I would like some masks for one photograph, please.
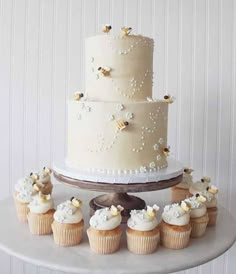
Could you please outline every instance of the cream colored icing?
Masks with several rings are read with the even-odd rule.
[[[125,102],[143,100],[151,96],[152,92],[153,57],[153,39],[139,35],[130,35],[123,37],[119,35],[116,36],[104,34],[87,38],[85,41],[85,68],[86,74],[85,83],[85,96],[90,100],[113,101],[121,101]],[[98,67],[109,68],[109,76],[104,76],[98,71]]]
[[[32,191],[25,190],[20,192],[19,191],[16,195],[16,199],[21,203],[25,203],[26,204],[31,202],[33,198],[33,194],[34,195]]]
[[[200,194],[204,196],[206,198],[206,202],[205,203],[206,207],[209,208],[217,207],[217,201],[216,194],[211,193],[206,190],[205,190],[200,193]]]
[[[20,192],[24,191],[23,192],[27,191],[29,192],[36,193],[36,189],[35,191],[33,187],[33,181],[31,177],[27,176],[23,178],[18,180],[17,184],[15,186],[15,190],[16,192]]]
[[[193,182],[192,179],[192,175],[190,174],[185,173],[184,172],[183,177],[182,181],[177,185],[177,187],[185,189],[189,189]]]
[[[190,217],[193,218],[197,218],[201,217],[205,215],[207,211],[205,203],[199,201],[197,197],[195,196],[189,198],[184,200],[187,203],[191,206]]]
[[[39,214],[43,214],[54,208],[54,203],[51,197],[50,198],[49,200],[43,200],[39,195],[35,195],[33,198],[33,200],[29,203],[28,207],[29,207],[31,213]]]
[[[75,207],[69,199],[68,201],[64,202],[57,206],[57,209],[55,213],[54,214],[54,220],[60,223],[66,223],[70,224],[79,223],[83,218],[82,212],[80,208]]]
[[[195,194],[200,192],[206,189],[209,184],[206,182],[205,182],[198,181],[194,183],[190,186],[189,191],[191,194],[195,195]]]
[[[164,221],[165,222],[171,225],[183,226],[189,224],[190,216],[189,212],[185,211],[179,204],[176,203],[171,205],[166,205],[162,214],[162,218]]]
[[[114,229],[120,225],[122,218],[120,213],[116,214],[118,215],[113,215],[111,210],[107,207],[108,208],[104,208],[97,210],[96,210],[95,214],[91,217],[89,222],[91,227],[97,230],[110,230]]]
[[[168,109],[168,104],[163,101],[151,102],[138,102],[121,104],[116,102],[95,102],[69,101],[68,110],[68,134],[67,161],[70,166],[79,170],[83,170],[91,172],[95,171],[103,173],[106,172],[118,174],[123,173],[128,174],[152,172],[167,166],[166,156],[164,155],[163,150],[167,145],[167,131]],[[121,121],[128,121],[129,125],[120,131],[117,124]]]
[[[132,210],[131,212],[131,216],[128,220],[127,222],[127,226],[132,229],[140,231],[148,231],[152,230],[157,227],[158,223],[156,216],[149,216],[146,209],[145,211],[144,209],[142,210]]]

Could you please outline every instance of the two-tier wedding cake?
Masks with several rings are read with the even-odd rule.
[[[134,174],[155,172],[167,166],[167,156],[169,151],[167,145],[168,104],[172,100],[167,96],[161,100],[152,100],[153,63],[153,51],[154,43],[153,39],[139,35],[131,35],[131,28],[122,28],[120,33],[114,36],[108,31],[112,28],[105,25],[104,34],[87,38],[85,44],[85,58],[86,80],[85,91],[77,92],[74,97],[68,104],[68,140],[67,165],[77,170],[105,174]]]

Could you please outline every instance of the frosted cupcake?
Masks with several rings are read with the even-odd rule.
[[[81,242],[83,231],[84,224],[82,212],[81,210],[82,202],[76,198],[72,197],[71,199],[59,205],[58,206],[56,211],[54,214],[54,220],[52,224],[52,228],[54,240],[56,244],[63,246],[70,246],[77,245]]]
[[[188,199],[185,200],[186,203],[191,206],[190,217],[190,222],[192,229],[191,233],[191,237],[196,238],[203,236],[206,230],[207,225],[209,220],[205,203],[206,202],[206,198],[198,193]]]
[[[153,207],[147,206],[147,210],[131,210],[131,216],[127,222],[127,228],[126,232],[127,238],[127,244],[129,251],[130,251],[136,254],[149,254],[154,252],[157,248],[159,244],[160,240],[160,232],[158,227],[157,212],[159,211],[159,207],[155,204]]]
[[[29,206],[28,220],[30,232],[34,235],[44,235],[51,234],[52,230],[51,225],[53,221],[53,215],[55,211],[54,208],[54,204],[50,194],[46,195],[45,195],[40,192],[39,193],[39,194],[34,196],[33,200],[29,203],[28,208]]]
[[[29,204],[32,200],[33,195],[35,195],[32,191],[28,190],[21,190],[20,192],[16,192],[14,195],[14,199],[17,215],[19,221],[22,222],[27,222],[27,216],[29,212],[28,204],[29,206]]]
[[[15,195],[20,192],[33,192],[31,193],[36,194],[37,192],[34,188],[33,186],[35,181],[35,174],[31,173],[30,175],[20,179],[18,181],[15,185],[14,189],[15,191]]]
[[[172,199],[172,203],[176,203],[180,202],[185,199],[189,197],[189,189],[193,182],[191,172],[192,174],[193,170],[194,169],[186,168],[184,170],[183,178],[181,182],[177,185],[171,188]]]
[[[217,215],[218,210],[217,207],[217,200],[216,196],[218,192],[218,188],[212,185],[212,186],[207,187],[206,190],[202,191],[200,194],[204,196],[206,199],[206,203],[205,203],[207,208],[208,218],[209,216],[208,226],[214,226],[216,225]]]
[[[53,186],[51,180],[51,175],[50,175],[52,171],[48,167],[44,167],[43,169],[38,175],[37,179],[36,179],[34,184],[34,188],[39,192],[39,191],[46,195],[52,193]]]
[[[206,189],[209,185],[209,184],[211,181],[210,177],[203,177],[201,180],[194,183],[190,186],[189,191],[190,195],[189,195],[190,197]]]
[[[181,249],[187,247],[189,243],[190,236],[191,230],[191,226],[189,222],[190,220],[190,208],[187,203],[186,204],[183,200],[180,204],[176,204],[168,205],[164,207],[164,211],[162,215],[161,230],[161,243],[164,247],[172,249]]]
[[[87,234],[89,239],[90,247],[93,252],[100,254],[110,254],[115,252],[119,249],[121,236],[122,232],[120,224],[122,220],[121,213],[124,207],[118,206],[116,207],[112,205],[110,208],[103,208],[96,211],[94,215],[90,219],[90,226],[87,230]]]

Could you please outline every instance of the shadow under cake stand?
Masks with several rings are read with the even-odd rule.
[[[183,167],[181,163],[173,159],[169,159],[167,168],[162,169],[157,172],[137,174],[127,175],[108,175],[92,173],[79,172],[61,163],[54,164],[53,171],[54,176],[58,181],[71,186],[93,191],[104,192],[107,194],[100,195],[94,198],[89,202],[91,216],[98,209],[106,207],[121,205],[125,209],[122,213],[122,222],[126,222],[132,209],[141,209],[145,208],[146,204],[144,200],[136,196],[127,194],[127,193],[142,192],[146,192],[160,190],[174,186],[182,181],[183,171]]]

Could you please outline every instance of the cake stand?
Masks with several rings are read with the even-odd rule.
[[[96,192],[76,188],[72,188],[62,184],[54,186],[53,195],[55,206],[73,196],[80,197],[84,202],[83,210],[85,225],[83,237],[81,244],[73,247],[60,247],[54,244],[52,235],[44,236],[34,236],[30,234],[28,224],[18,222],[16,215],[13,198],[11,197],[0,202],[0,217],[1,221],[0,230],[0,249],[12,256],[14,256],[28,263],[54,270],[61,271],[68,273],[75,273],[86,274],[90,273],[99,274],[157,274],[175,272],[197,266],[205,263],[219,256],[230,248],[236,240],[236,221],[225,208],[219,207],[218,221],[216,227],[207,228],[206,234],[202,238],[196,239],[191,239],[188,247],[182,250],[171,250],[161,247],[154,253],[149,255],[134,255],[127,250],[125,230],[127,225],[122,225],[123,232],[121,242],[121,247],[119,251],[110,255],[96,255],[90,249],[86,231],[88,227],[89,213],[89,208],[86,202],[96,195]],[[151,192],[141,193],[142,197],[149,204],[157,203],[161,208],[161,212],[164,205],[170,202],[170,191],[166,189],[156,192]],[[161,214],[158,215],[159,220]]]
[[[152,173],[132,174],[128,174],[117,175],[86,172],[78,172],[78,171],[68,167],[62,163],[54,164],[53,169],[54,176],[58,181],[71,186],[94,191],[103,192],[108,192],[108,194],[104,194],[94,198],[89,202],[91,215],[98,209],[105,207],[109,207],[112,205],[120,205],[125,208],[122,212],[122,222],[125,222],[129,216],[132,209],[141,209],[145,208],[146,204],[144,200],[135,196],[127,194],[127,192],[148,192],[168,188],[180,183],[183,175],[183,167],[181,163],[171,158],[168,161],[168,167]]]

